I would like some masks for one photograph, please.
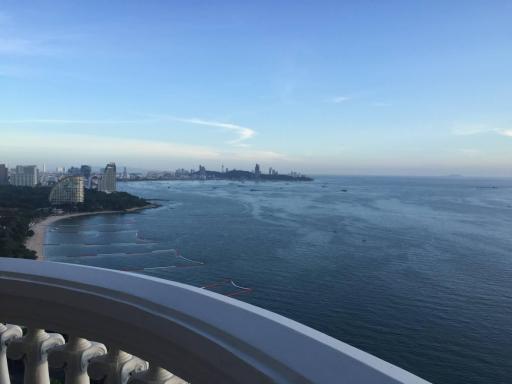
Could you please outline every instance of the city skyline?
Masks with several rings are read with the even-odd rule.
[[[254,168],[248,170],[235,167],[230,168],[223,164],[217,168],[211,168],[200,164],[196,166],[192,166],[179,168],[168,167],[167,169],[143,169],[134,167],[129,169],[127,166],[119,166],[119,171],[116,171],[116,162],[110,162],[105,166],[100,166],[80,163],[78,167],[77,164],[62,164],[50,167],[45,163],[40,166],[36,164],[21,164],[11,165],[0,162],[0,186],[2,183],[9,184],[9,174],[13,180],[19,168],[33,168],[39,177],[43,175],[57,175],[60,177],[82,175],[86,180],[93,176],[101,175],[107,173],[118,176],[117,178],[125,179],[132,175],[167,174],[191,174],[202,170],[223,173],[230,171],[246,171],[261,174],[278,174],[300,176],[307,176],[302,173],[295,170],[285,170],[282,173],[278,170],[271,166],[263,167],[258,163],[254,164]],[[115,185],[113,188],[106,188],[106,190],[115,189]]]
[[[103,164],[114,159],[125,167],[151,170],[187,168],[196,163],[215,169],[222,167],[251,169],[255,163],[312,175],[323,174],[512,176],[512,75],[512,26],[509,21],[512,5],[507,1],[435,2],[428,6],[402,1],[390,4],[369,2],[343,3],[326,1],[321,3],[267,2],[244,4],[233,2],[183,4],[162,2],[88,2],[42,1],[27,7],[9,0],[0,6],[0,162],[10,164],[46,164],[51,169],[62,164]]]

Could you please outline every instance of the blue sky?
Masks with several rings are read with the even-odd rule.
[[[448,174],[512,176],[512,1],[56,1],[1,1],[0,8],[0,162],[46,164],[50,167],[86,163],[101,165],[112,160],[132,168],[171,169],[206,164],[209,169],[252,167],[255,162],[287,171],[292,169],[308,173],[441,175]]]

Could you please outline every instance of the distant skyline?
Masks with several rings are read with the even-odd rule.
[[[327,1],[259,1],[254,3],[231,1],[151,1],[52,1],[24,2],[9,0],[0,3],[0,163],[56,166],[88,164],[101,166],[111,161],[134,168],[159,170],[196,167],[252,169],[255,163],[285,171],[294,170],[308,174],[334,174],[512,176],[512,1],[355,2]]]

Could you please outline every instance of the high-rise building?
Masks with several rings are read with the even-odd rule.
[[[67,176],[60,180],[52,189],[50,193],[49,199],[51,204],[56,205],[73,204],[84,203],[84,178],[81,176]]]
[[[8,184],[9,179],[8,176],[8,168],[4,165],[6,164],[0,164],[0,185],[4,185]]]
[[[81,176],[82,174],[81,168],[76,167],[72,166],[73,167],[68,168],[67,173],[72,176]]]
[[[116,192],[116,178],[117,176],[115,163],[112,162],[107,164],[102,175],[98,185],[99,190],[107,193]]]
[[[17,165],[14,174],[10,179],[11,184],[18,186],[26,186],[33,187],[37,185],[38,181],[38,174],[37,167],[34,165],[29,166],[25,166]]]
[[[207,175],[205,166],[199,165],[199,177],[201,180],[205,180],[207,179]]]
[[[128,174],[127,169],[128,168],[124,167],[123,174],[122,176],[123,180],[127,180],[128,178]]]
[[[81,170],[81,174],[87,181],[90,177],[92,172],[92,170],[91,166],[87,165],[81,165],[80,170]]]
[[[90,189],[95,190],[99,190],[99,185],[101,176],[96,175],[92,175],[89,180],[88,183],[87,188]]]
[[[259,178],[261,175],[260,166],[261,165],[257,164],[255,166],[255,171],[254,171],[256,178]]]

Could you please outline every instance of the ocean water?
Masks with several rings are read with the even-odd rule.
[[[211,289],[287,316],[364,350],[436,383],[512,383],[512,179],[349,177],[320,177],[312,183],[245,183],[222,181],[195,182],[140,182],[119,184],[120,189],[157,201],[162,207],[131,214],[112,214],[69,219],[55,224],[47,233],[45,251],[47,258],[51,260],[129,270]]]

